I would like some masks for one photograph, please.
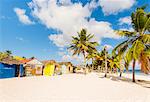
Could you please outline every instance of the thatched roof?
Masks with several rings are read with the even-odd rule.
[[[2,58],[4,59],[0,60],[0,63],[9,64],[10,65],[14,64],[18,65],[23,64],[23,63],[15,59],[12,58],[14,57],[9,56],[11,57]]]
[[[63,65],[72,65],[70,66],[74,65],[70,62],[58,62],[58,64]]]
[[[43,60],[45,61],[41,61],[44,65],[50,63],[56,63],[56,61],[54,60]]]

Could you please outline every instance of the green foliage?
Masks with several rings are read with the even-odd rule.
[[[0,60],[1,60],[10,56],[11,56],[12,52],[11,54],[11,51],[7,50],[4,52],[0,52]]]
[[[119,46],[116,46],[112,52],[113,55],[124,56],[125,63],[125,67],[128,68],[129,64],[132,60],[139,60],[142,65],[141,68],[141,70],[144,72],[148,72],[143,70],[150,70],[150,66],[149,68],[147,64],[143,64],[141,63],[148,63],[145,61],[150,61],[148,60],[144,60],[149,58],[145,57],[143,57],[144,56],[148,55],[149,57],[150,50],[150,46],[149,48],[150,42],[150,34],[146,34],[150,32],[150,13],[146,13],[144,10],[146,6],[142,6],[144,7],[139,8],[134,12],[132,13],[131,17],[132,21],[132,25],[134,29],[134,32],[126,31],[117,31],[117,35],[118,34],[127,38],[127,40],[126,40],[118,45]],[[143,60],[140,60],[141,58],[142,56],[142,59]]]
[[[92,42],[91,39],[95,36],[91,34],[87,34],[87,30],[86,29],[82,29],[79,33],[78,31],[78,36],[73,36],[72,39],[73,39],[71,45],[68,49],[72,50],[73,52],[74,50],[73,55],[77,55],[75,54],[80,55],[78,54],[82,53],[84,57],[85,62],[86,60],[86,58],[92,58],[93,56],[92,57],[88,56],[88,57],[84,54],[87,53],[91,53],[95,51],[96,51],[96,46],[98,46],[98,43],[96,42]]]

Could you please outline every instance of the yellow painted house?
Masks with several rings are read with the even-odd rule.
[[[44,76],[53,76],[54,74],[55,67],[56,63],[54,60],[50,60],[46,61],[43,61],[44,66],[43,73]]]

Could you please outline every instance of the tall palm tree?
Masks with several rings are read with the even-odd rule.
[[[86,53],[89,53],[90,50],[96,51],[96,46],[98,46],[98,43],[96,42],[89,41],[95,36],[91,34],[88,34],[86,29],[82,29],[79,33],[78,31],[78,36],[73,36],[72,39],[73,39],[70,47],[69,48],[69,49],[74,51],[73,54],[73,55],[77,55],[75,54],[80,55],[78,54],[82,53],[84,57],[84,64],[86,67]]]
[[[98,54],[97,50],[92,50],[91,48],[88,52],[88,56],[87,54],[86,59],[89,59],[87,60],[92,59],[92,71],[94,68],[94,60],[98,58],[97,52]]]
[[[150,13],[146,13],[145,10],[144,12],[145,6],[144,6],[140,8],[137,8],[135,12],[133,12],[131,16],[132,20],[132,25],[134,30],[133,32],[129,31],[117,31],[118,34],[122,36],[126,37],[126,40],[117,46],[113,51],[113,53],[116,52],[114,53],[125,55],[126,63],[127,61],[126,65],[127,65],[132,61],[133,61],[133,65],[132,68],[133,72],[133,76],[132,81],[135,82],[135,64],[137,60],[141,63],[141,70],[146,73],[149,73],[150,70],[149,63],[148,64],[150,57],[150,46],[149,48],[150,42],[150,34],[148,34],[150,31]],[[143,59],[145,60],[142,60]]]
[[[105,57],[105,76],[103,77],[107,77],[108,68],[107,64],[108,56],[107,55],[108,53],[106,49],[107,47],[105,45],[104,49]]]

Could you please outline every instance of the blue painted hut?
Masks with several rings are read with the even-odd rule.
[[[24,70],[23,65],[20,61],[16,60],[11,57],[6,57],[8,58],[5,58],[1,60],[0,61],[0,78],[9,78],[16,77],[20,77],[24,75]]]

